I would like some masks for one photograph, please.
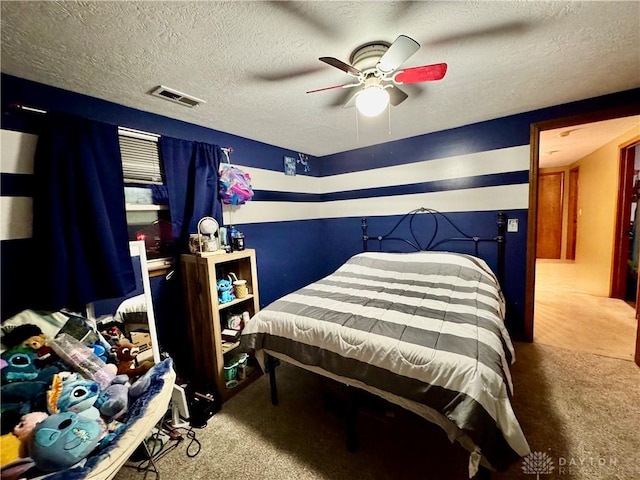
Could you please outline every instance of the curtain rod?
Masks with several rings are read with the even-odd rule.
[[[118,126],[118,133],[123,135],[155,141],[162,135],[130,128]],[[49,111],[41,109],[20,104],[15,103],[10,105],[10,108],[41,114],[47,114]],[[233,147],[221,147],[221,149],[227,156],[231,153],[233,153]]]

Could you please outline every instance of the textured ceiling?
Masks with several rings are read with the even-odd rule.
[[[243,2],[5,2],[1,2],[2,28],[2,72],[305,153],[320,156],[619,91],[640,87],[640,2]],[[308,90],[350,82],[348,75],[317,60],[326,55],[348,62],[352,49],[376,39],[391,42],[402,33],[420,42],[422,48],[402,66],[409,67],[446,61],[450,69],[442,81],[403,86],[410,99],[391,109],[389,134],[389,115],[356,121],[355,109],[340,109],[345,89],[305,95]],[[204,105],[191,109],[147,94],[161,84],[206,100]]]
[[[556,167],[568,165],[592,153],[602,146],[613,141],[622,134],[633,131],[636,135],[640,135],[640,116],[630,116],[603,121],[542,131],[540,134],[539,165],[542,168]]]

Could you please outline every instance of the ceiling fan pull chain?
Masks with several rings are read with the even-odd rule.
[[[391,129],[391,106],[390,102],[387,106],[388,114],[388,133],[390,136],[392,132]]]
[[[359,129],[358,114],[358,110],[357,108],[353,110],[355,110],[356,122],[356,139],[358,143],[359,141]]]

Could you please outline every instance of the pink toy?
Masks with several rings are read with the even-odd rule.
[[[219,183],[219,193],[223,204],[241,205],[250,200],[254,194],[251,184],[251,179],[249,174],[232,165],[223,163],[220,168]]]
[[[31,412],[22,416],[20,422],[15,426],[13,430],[13,434],[22,442],[26,442],[29,438],[33,431],[37,423],[42,421],[49,416],[44,412]]]
[[[20,441],[20,457],[24,458],[28,457],[28,444],[31,436],[37,424],[48,418],[48,414],[44,412],[31,412],[22,416],[19,423],[13,428],[13,433]]]

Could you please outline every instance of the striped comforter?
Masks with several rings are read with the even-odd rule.
[[[459,440],[466,448],[477,450],[492,467],[501,470],[530,451],[511,406],[512,385],[508,366],[514,361],[513,347],[503,322],[504,301],[495,276],[483,260],[467,255],[437,252],[395,253],[369,253],[356,254],[335,272],[321,280],[279,299],[258,313],[243,330],[242,341],[243,348],[274,352],[304,367],[373,391],[411,409],[443,427],[452,439]]]

